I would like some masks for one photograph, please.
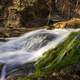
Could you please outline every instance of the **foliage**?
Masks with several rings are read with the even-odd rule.
[[[21,1],[22,0],[13,0],[13,2],[14,6],[13,4],[14,9],[16,9],[18,11],[22,11],[25,7]]]

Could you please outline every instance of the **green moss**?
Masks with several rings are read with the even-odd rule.
[[[31,78],[25,77],[19,77],[15,80],[33,80]]]
[[[4,64],[0,64],[0,73],[2,71],[3,65]]]
[[[59,44],[55,49],[52,49],[48,51],[45,53],[44,54],[42,58],[38,60],[37,64],[36,65],[36,71],[40,71],[39,70],[46,73],[46,75],[48,71],[49,72],[55,70],[59,70],[70,65],[79,63],[80,61],[80,32],[72,32],[69,36],[64,42]]]

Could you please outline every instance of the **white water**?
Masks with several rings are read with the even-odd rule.
[[[48,50],[52,48],[55,48],[60,42],[64,41],[67,36],[73,31],[79,31],[77,30],[72,30],[68,29],[70,30],[62,29],[58,29],[50,30],[40,29],[42,30],[38,30],[30,32],[25,34],[20,37],[14,39],[7,42],[5,42],[0,45],[0,63],[4,64],[4,66],[2,70],[1,77],[1,79],[0,80],[6,80],[7,72],[7,70],[9,70],[13,69],[17,66],[22,65],[29,62],[33,62],[37,60],[41,57],[42,57],[43,53]]]

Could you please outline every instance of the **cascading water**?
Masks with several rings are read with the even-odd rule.
[[[60,42],[64,41],[64,40],[70,33],[71,32],[75,30],[58,29],[50,30],[41,29],[39,30],[33,31],[23,35],[20,37],[16,38],[12,40],[10,40],[1,44],[0,49],[0,63],[5,65],[3,66],[5,67],[3,67],[1,75],[1,79],[0,80],[6,80],[7,72],[11,70],[12,69],[13,69],[18,66],[22,65],[29,62],[33,62],[37,60],[41,57],[44,52],[52,48],[55,48],[57,44],[58,45]]]

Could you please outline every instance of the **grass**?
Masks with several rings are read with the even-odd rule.
[[[41,72],[46,74],[53,71],[57,71],[61,69],[70,65],[79,63],[80,61],[80,32],[72,32],[69,36],[64,42],[60,44],[54,49],[52,49],[48,51],[45,53],[44,52],[44,57],[40,58],[37,62],[36,67],[36,72],[41,71]]]

